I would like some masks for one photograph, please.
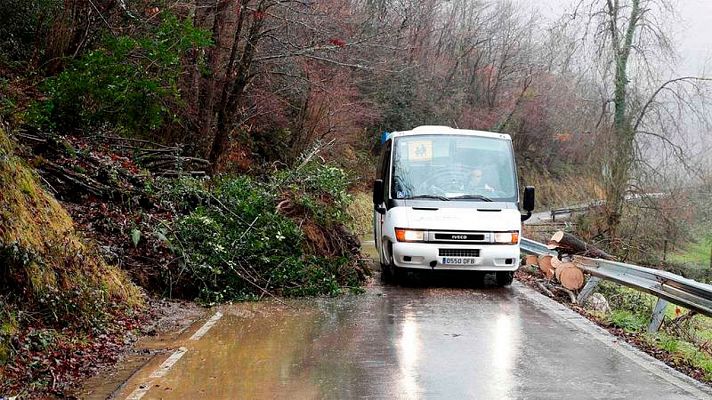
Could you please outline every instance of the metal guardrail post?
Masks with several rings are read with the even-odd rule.
[[[593,276],[588,279],[588,281],[577,297],[577,304],[583,304],[586,300],[598,286],[601,280],[602,279],[598,277]]]
[[[651,321],[648,327],[648,333],[653,333],[657,332],[660,328],[664,319],[665,315],[665,310],[669,302],[662,298],[658,298],[658,300],[653,311]]]

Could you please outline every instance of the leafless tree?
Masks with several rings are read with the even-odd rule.
[[[602,171],[606,191],[607,221],[610,237],[615,236],[620,220],[626,193],[630,188],[632,175],[639,168],[643,167],[642,146],[648,138],[655,138],[662,142],[661,148],[672,149],[678,161],[685,162],[687,155],[675,141],[683,126],[680,121],[691,114],[697,116],[700,123],[707,125],[708,121],[702,110],[703,89],[702,84],[709,78],[692,76],[665,78],[675,61],[675,52],[667,31],[669,20],[674,17],[674,8],[671,2],[664,0],[606,0],[602,1],[581,1],[568,16],[570,22],[576,19],[584,19],[583,40],[594,45],[593,51],[586,52],[596,61],[592,70],[601,81],[603,97],[602,121],[608,121],[609,140],[605,144],[606,148]]]

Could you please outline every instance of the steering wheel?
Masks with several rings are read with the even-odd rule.
[[[458,169],[448,169],[437,172],[430,175],[420,182],[420,189],[425,192],[435,191],[439,192],[430,194],[444,195],[448,193],[463,191],[463,181],[464,177],[463,172]]]

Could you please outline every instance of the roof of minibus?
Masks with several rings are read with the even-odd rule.
[[[420,126],[408,131],[393,132],[388,136],[393,137],[409,136],[418,135],[466,135],[493,138],[502,139],[511,141],[510,135],[506,134],[485,131],[461,129],[457,129],[446,126]]]

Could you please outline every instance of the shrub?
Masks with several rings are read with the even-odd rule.
[[[198,203],[193,211],[176,221],[172,245],[180,256],[180,271],[167,277],[174,284],[190,286],[199,299],[207,303],[262,297],[269,291],[291,296],[339,294],[343,286],[358,286],[364,275],[358,264],[358,241],[342,226],[348,217],[345,210],[351,199],[346,192],[348,182],[343,171],[332,166],[306,162],[301,168],[280,172],[266,181],[260,182],[248,177],[221,177],[209,188],[203,183],[186,179],[174,188],[179,193],[189,193],[189,199]],[[167,195],[167,199],[175,198],[175,193]]]
[[[108,123],[125,132],[136,135],[158,128],[168,119],[174,118],[169,106],[180,102],[178,83],[181,71],[181,59],[188,50],[208,46],[210,42],[208,33],[193,26],[190,19],[180,20],[173,14],[162,14],[161,24],[149,28],[144,35],[105,36],[100,47],[92,50],[69,65],[67,69],[55,77],[46,80],[44,86],[48,100],[34,104],[28,112],[28,119],[36,125],[47,125],[65,130],[86,126],[100,126]]]
[[[37,35],[43,33],[51,23],[52,19],[47,17],[57,13],[61,6],[61,2],[57,0],[42,0],[36,1],[14,0],[3,0],[0,4],[0,62],[15,63],[23,63],[30,59],[38,40]]]

